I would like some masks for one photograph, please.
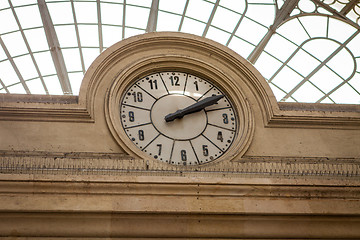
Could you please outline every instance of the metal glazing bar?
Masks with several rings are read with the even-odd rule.
[[[181,19],[179,26],[178,31],[182,31],[181,30],[185,16],[188,6],[189,2],[189,0],[187,0],[185,5],[183,13]]]
[[[158,12],[159,8],[159,0],[153,0],[152,3],[147,25],[146,32],[155,32],[157,27]]]
[[[354,27],[358,29],[360,29],[360,26],[357,24],[340,12],[339,12],[328,5],[319,0],[312,0],[314,3],[323,8],[331,13],[335,16],[339,17],[343,19],[348,23]]]
[[[242,21],[246,14],[248,8],[248,4],[246,2],[244,11],[239,20],[227,42],[226,45],[227,46],[229,45],[233,37],[237,31]]]
[[[2,87],[6,92],[6,93],[10,93],[6,86],[0,78],[0,84]]]
[[[263,51],[270,40],[272,36],[275,32],[277,27],[285,20],[288,18],[293,10],[297,5],[299,1],[300,0],[287,0],[278,12],[277,12],[273,25],[271,26],[266,34],[260,42],[251,53],[248,58],[248,59],[251,63],[255,64],[255,63]]]
[[[97,9],[98,25],[99,42],[99,48],[100,54],[103,50],[103,41],[102,28],[101,13],[100,0],[97,0]]]
[[[352,9],[353,9],[355,5],[359,3],[359,0],[352,0],[350,1],[349,1],[345,7],[340,11],[340,14],[343,14],[345,17],[351,10]]]
[[[38,5],[46,36],[48,44],[49,45],[51,54],[55,67],[60,83],[62,90],[64,94],[72,94],[71,86],[66,68],[65,63],[59,43],[55,30],[54,26],[51,19],[45,0],[38,0]]]
[[[11,1],[10,0],[8,1],[13,14],[16,21],[25,44],[31,58],[35,67],[37,73],[39,77],[46,94],[48,95],[49,94],[48,90],[41,73],[36,61],[35,60],[34,56],[23,30],[21,26],[20,22],[13,6]]]
[[[126,12],[126,0],[124,0],[123,5],[123,12],[122,27],[122,39],[126,38],[125,37],[125,28]]]
[[[203,37],[205,37],[209,29],[214,16],[216,12],[217,8],[219,5],[220,0],[217,0],[215,4],[214,5],[213,9],[207,23],[203,33],[202,36]]]
[[[316,73],[324,66],[338,53],[354,38],[359,34],[360,30],[358,30],[342,44],[329,56],[322,62],[307,76],[299,83],[289,92],[281,99],[281,101],[285,101],[288,98],[295,92],[306,82]]]
[[[14,61],[1,37],[0,35],[0,44],[2,47],[4,51],[6,56],[13,68],[20,81],[20,82],[24,88],[27,94],[30,94],[30,91],[23,78]]]
[[[83,54],[80,40],[80,36],[78,27],[77,20],[76,16],[74,3],[73,0],[70,0],[71,4],[72,11],[73,15],[75,29],[77,41],[80,57],[81,63],[83,74],[85,74],[85,67]]]

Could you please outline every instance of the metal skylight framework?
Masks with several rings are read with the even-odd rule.
[[[267,80],[278,101],[298,102],[345,103],[360,104],[360,2],[356,0],[238,0],[51,0],[5,0],[0,2],[0,93],[49,94],[60,95],[64,94],[77,95],[85,71],[96,57],[104,50],[116,42],[134,35],[155,31],[178,31],[190,33],[212,39],[232,49],[254,64]]]

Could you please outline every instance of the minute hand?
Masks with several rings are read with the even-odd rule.
[[[179,110],[176,111],[176,112],[169,114],[165,116],[165,121],[168,122],[175,120],[177,118],[181,118],[188,114],[189,114],[201,111],[201,110],[218,102],[220,99],[224,97],[224,95],[217,95],[209,97],[208,97],[187,107],[183,109]]]

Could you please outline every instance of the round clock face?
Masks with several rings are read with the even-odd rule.
[[[213,161],[221,156],[228,150],[235,138],[237,131],[237,118],[235,110],[225,93],[210,81],[202,79],[190,74],[181,72],[160,72],[148,76],[136,81],[125,91],[120,104],[120,116],[123,129],[129,138],[142,152],[155,159],[174,165],[198,165]]]

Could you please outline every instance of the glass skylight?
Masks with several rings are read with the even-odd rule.
[[[278,101],[294,102],[343,103],[360,104],[360,4],[358,0],[212,0],[60,0],[0,0],[0,68],[0,93],[46,94],[55,95],[69,94],[78,95],[83,76],[92,62],[100,53],[113,44],[125,38],[151,31],[178,31],[195,34],[218,42],[230,48],[255,65],[267,80]]]

